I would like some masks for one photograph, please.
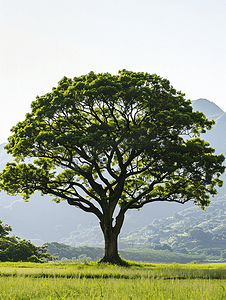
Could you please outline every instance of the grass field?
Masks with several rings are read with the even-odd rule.
[[[129,267],[122,267],[106,265],[99,265],[96,263],[47,263],[43,264],[27,263],[0,263],[0,299],[88,299],[162,299],[166,300],[181,299],[226,299],[226,264],[199,265],[193,264],[182,265],[178,264],[164,265],[166,264],[139,264],[131,263]]]

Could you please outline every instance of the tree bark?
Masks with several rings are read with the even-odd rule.
[[[112,264],[123,265],[123,261],[119,255],[118,250],[118,236],[120,232],[121,231],[116,229],[118,228],[113,227],[112,224],[108,224],[102,221],[100,224],[104,236],[105,244],[105,254],[103,258],[102,258],[100,262],[103,262]]]

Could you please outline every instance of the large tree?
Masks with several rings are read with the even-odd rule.
[[[64,77],[52,91],[36,99],[31,105],[31,113],[27,114],[25,120],[19,123],[11,130],[13,134],[5,148],[16,158],[14,163],[8,163],[1,175],[1,186],[9,195],[20,194],[27,200],[35,191],[54,196],[54,201],[66,200],[69,204],[96,215],[99,220],[105,242],[105,255],[102,262],[122,263],[118,253],[117,239],[123,224],[125,213],[130,209],[140,209],[146,204],[156,201],[165,201],[183,203],[192,200],[203,208],[209,205],[211,196],[217,193],[217,186],[223,185],[219,177],[224,171],[224,155],[213,155],[214,151],[209,144],[199,138],[199,134],[211,129],[215,121],[210,121],[200,112],[193,112],[191,102],[185,99],[185,95],[175,90],[166,79],[146,73],[136,73],[123,70],[117,75],[105,74],[95,74],[91,72],[87,75],[71,79]],[[25,158],[31,158],[29,163],[24,162]]]

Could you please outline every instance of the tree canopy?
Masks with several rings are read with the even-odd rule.
[[[67,200],[69,204],[95,214],[98,218],[105,238],[105,256],[104,261],[117,262],[117,238],[123,223],[125,214],[128,209],[139,209],[148,203],[156,201],[166,201],[182,203],[192,200],[203,208],[209,205],[211,195],[217,194],[217,186],[221,186],[222,182],[219,178],[224,171],[224,155],[214,155],[214,149],[198,136],[213,127],[214,121],[207,120],[203,113],[192,111],[191,101],[185,99],[185,95],[172,87],[169,81],[154,74],[132,72],[124,70],[117,75],[91,73],[72,79],[64,77],[52,91],[36,99],[31,105],[31,113],[26,114],[26,119],[11,129],[13,134],[5,148],[16,158],[14,163],[8,163],[1,175],[1,186],[9,195],[20,194],[27,200],[37,189],[43,194],[53,195],[55,201]],[[115,213],[117,205],[119,209],[116,216]],[[25,162],[25,158],[31,159]]]

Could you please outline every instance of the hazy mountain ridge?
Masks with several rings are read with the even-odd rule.
[[[193,100],[192,103],[193,111],[198,111],[203,112],[205,116],[209,119],[213,119],[215,120],[221,116],[224,112],[220,107],[213,102],[210,101],[206,99],[200,98],[196,100]]]
[[[212,147],[216,150],[216,154],[220,154],[222,153],[226,155],[226,133],[225,135],[226,129],[226,113],[221,109],[214,103],[205,99],[199,99],[192,101],[193,110],[196,111],[200,111],[204,113],[207,118],[211,120],[211,119],[215,120],[215,125],[213,125],[212,129],[201,135],[201,139],[202,138],[209,142]]]
[[[152,249],[160,248],[169,249],[175,251],[187,251],[192,254],[198,254],[203,253],[203,249],[206,249],[206,255],[220,255],[221,251],[226,249],[226,204],[225,197],[215,199],[205,211],[203,211],[199,208],[195,207],[191,207],[177,213],[175,212],[171,217],[155,220],[150,224],[142,228],[136,230],[125,236],[121,237],[120,242],[122,248],[154,248]]]
[[[99,222],[95,216],[74,207],[68,205],[66,201],[62,201],[59,205],[51,201],[51,197],[47,196],[41,197],[39,193],[35,193],[31,198],[29,203],[24,203],[20,196],[7,196],[4,192],[0,192],[0,219],[13,227],[13,234],[17,235],[23,238],[29,239],[34,243],[38,245],[44,242],[50,242],[54,241],[67,244],[74,246],[86,245],[93,246],[103,246],[103,237],[99,226]],[[160,203],[156,202],[145,206],[139,211],[129,211],[126,216],[122,231],[120,244],[122,246],[125,241],[128,245],[128,240],[132,238],[131,230],[135,234],[135,228],[140,234],[142,240],[142,228],[151,225],[154,219],[161,219],[165,222],[164,218],[168,218],[172,216],[174,212],[178,212],[178,217],[186,207],[194,209],[194,216],[196,211],[203,213],[199,207],[194,207],[192,202],[183,205],[176,203]],[[205,139],[215,148],[217,153],[226,153],[226,138],[224,132],[226,132],[226,114],[215,104],[205,99],[199,99],[192,102],[194,110],[199,110],[204,112],[208,118],[217,120],[213,129],[202,136]],[[13,161],[12,157],[5,152],[4,148],[4,144],[0,144],[0,171],[3,169],[7,161]],[[223,196],[226,193],[225,188],[219,190],[219,196]],[[159,239],[158,243],[163,244],[163,243],[172,244],[167,240]],[[160,230],[157,234],[160,234]]]

